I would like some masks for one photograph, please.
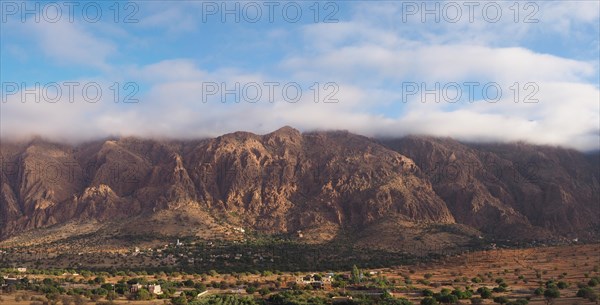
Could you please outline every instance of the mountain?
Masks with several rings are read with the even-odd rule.
[[[592,238],[597,235],[600,215],[598,154],[589,155],[569,149],[525,144],[487,144],[463,143],[452,139],[411,136],[399,139],[374,139],[342,131],[302,133],[288,126],[265,135],[237,132],[204,140],[158,140],[123,138],[95,141],[74,146],[36,139],[26,142],[1,142],[0,211],[0,238],[7,239],[73,225],[104,227],[114,236],[145,232],[177,236],[192,235],[208,238],[228,235],[231,228],[241,228],[266,234],[291,234],[301,230],[316,242],[330,240],[343,233],[357,237],[362,242],[392,245],[412,232],[410,228],[442,225],[460,228],[472,236],[481,235],[518,240],[558,238]],[[71,230],[57,238],[83,233]]]
[[[383,141],[387,146],[412,159],[426,175],[433,186],[436,193],[446,204],[457,222],[474,227],[493,235],[516,239],[521,236],[530,236],[540,238],[554,234],[573,237],[587,236],[598,229],[598,219],[600,214],[599,181],[598,155],[588,155],[572,150],[554,147],[529,145],[524,143],[508,144],[465,144],[452,139],[445,139],[426,137],[406,137],[402,139],[387,140]]]

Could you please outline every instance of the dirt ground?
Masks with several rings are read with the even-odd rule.
[[[551,305],[590,305],[594,303],[584,299],[575,297],[578,283],[587,283],[591,277],[600,275],[600,243],[590,245],[576,245],[507,250],[503,249],[470,253],[449,257],[432,262],[414,265],[362,271],[377,273],[371,276],[384,276],[389,280],[396,280],[396,288],[393,293],[395,297],[404,297],[418,304],[422,298],[420,291],[426,288],[438,293],[443,288],[453,289],[470,287],[475,290],[480,287],[487,287],[491,289],[498,286],[496,280],[501,279],[508,285],[508,292],[494,293],[494,296],[506,296],[510,299],[532,297],[529,305],[546,305],[544,298],[533,296],[532,291],[549,280],[563,281],[569,284],[568,288],[560,290],[562,296]],[[273,281],[280,276],[285,282],[294,280],[296,276],[288,272],[278,275],[261,276],[257,275],[242,275],[238,278],[225,274],[205,277],[205,284],[214,281],[234,282],[238,280],[263,283]],[[29,305],[30,301],[15,301],[16,295],[41,296],[31,292],[18,291],[9,295],[0,293],[0,305]],[[163,300],[139,301],[117,300],[116,304],[155,305],[165,304]],[[186,275],[177,277],[169,277],[168,280],[182,280],[186,279],[201,280],[200,275]],[[122,277],[108,277],[107,282],[115,283]],[[486,299],[482,304],[496,304],[490,299]],[[483,281],[476,283],[471,280],[477,276]],[[157,276],[146,276],[150,280],[156,280]],[[460,300],[464,304],[470,304],[469,300]],[[600,293],[600,285],[593,289]],[[324,295],[324,291],[314,293]],[[29,276],[42,278],[48,276]],[[88,302],[89,305],[94,305],[94,302]]]
[[[505,293],[494,293],[495,296],[505,295],[511,298],[530,296],[532,291],[548,280],[564,281],[570,284],[568,288],[561,290],[561,298],[555,301],[554,305],[573,304],[591,304],[591,302],[575,297],[578,283],[587,282],[591,277],[599,275],[598,269],[600,265],[600,243],[591,245],[578,245],[508,250],[493,250],[466,254],[448,258],[429,264],[381,270],[387,277],[402,279],[402,275],[409,275],[415,287],[432,289],[434,292],[446,288],[460,287],[463,291],[465,286],[469,285],[475,290],[480,287],[486,286],[490,289],[497,286],[496,279],[501,278],[508,284],[509,291]],[[533,297],[529,303],[535,305],[545,304],[543,297]],[[396,295],[407,297],[415,300],[420,299],[410,294],[400,293]],[[474,283],[470,280],[475,277],[480,277],[483,281],[479,283]],[[428,280],[429,284],[418,283],[419,280]],[[483,303],[493,303],[490,299]],[[429,278],[425,278],[426,273]]]

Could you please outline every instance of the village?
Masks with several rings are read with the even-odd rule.
[[[597,257],[599,244],[577,246],[577,252],[567,247],[550,247],[531,249],[527,253],[509,249],[499,249],[442,258],[428,263],[420,263],[383,268],[365,268],[355,265],[345,271],[297,272],[269,270],[246,272],[225,272],[215,270],[199,273],[178,271],[166,272],[162,271],[132,270],[94,271],[76,269],[33,269],[25,267],[0,268],[1,299],[0,304],[22,305],[59,304],[122,304],[127,303],[145,305],[174,304],[230,304],[302,304],[311,300],[311,304],[414,304],[428,305],[461,303],[513,305],[536,304],[593,304],[597,302],[600,285],[599,263]],[[129,255],[141,255],[158,251],[133,249]],[[174,247],[185,247],[185,243],[180,241]]]

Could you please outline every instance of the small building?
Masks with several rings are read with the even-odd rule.
[[[352,301],[352,296],[336,296],[332,297],[332,304],[348,303]]]
[[[17,284],[20,280],[20,278],[14,277],[3,276],[4,282],[5,282],[5,286],[8,285],[13,285]]]
[[[20,268],[17,268],[17,272],[23,273],[27,272],[27,268],[22,267],[18,267]]]
[[[141,289],[143,288],[143,285],[142,285],[138,283],[139,284],[134,284],[130,286],[130,292],[132,293],[136,293]]]
[[[299,284],[311,285],[313,288],[318,289],[324,289],[327,287],[325,286],[330,286],[334,278],[330,275],[321,276],[316,274],[309,274],[311,275],[301,276],[296,278],[296,283]]]
[[[315,282],[311,282],[310,284],[313,288],[314,289],[324,289],[325,287],[325,286],[324,282],[320,281],[313,281]]]
[[[150,293],[156,295],[162,295],[163,293],[160,285],[148,285],[147,288]]]

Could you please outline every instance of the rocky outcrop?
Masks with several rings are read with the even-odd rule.
[[[380,141],[341,131],[301,133],[289,126],[265,135],[238,132],[211,139],[192,141],[162,141],[127,138],[99,141],[73,146],[51,143],[38,139],[25,143],[1,143],[2,169],[0,184],[0,235],[4,238],[28,230],[73,221],[126,222],[132,217],[152,216],[161,211],[197,209],[224,223],[231,223],[267,233],[284,233],[321,227],[358,229],[371,227],[383,219],[396,218],[415,223],[461,223],[498,236],[540,238],[557,235],[579,236],[598,224],[598,175],[588,157],[576,151],[520,144],[484,145],[465,144],[449,139],[417,137]]]
[[[413,159],[432,182],[436,193],[444,200],[458,222],[481,229],[486,232],[513,239],[522,235],[541,238],[554,234],[576,237],[590,236],[597,227],[600,214],[598,171],[588,160],[585,155],[577,151],[553,147],[535,146],[522,143],[510,144],[466,144],[450,139],[423,137],[407,137],[399,140],[384,140],[385,145]]]

